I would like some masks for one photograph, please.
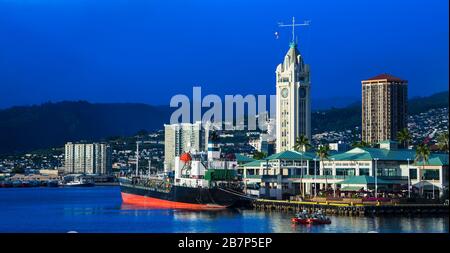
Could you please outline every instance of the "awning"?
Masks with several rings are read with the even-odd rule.
[[[374,184],[375,182],[375,178],[371,176],[352,176],[340,182],[338,182],[338,184],[347,185],[363,185]],[[394,184],[394,183],[384,180],[380,178],[377,178],[377,183],[378,185],[385,184]]]
[[[365,187],[351,186],[347,186],[349,187],[344,187],[339,190],[341,191],[359,191],[363,189]]]

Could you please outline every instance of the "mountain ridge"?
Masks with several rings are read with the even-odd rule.
[[[65,142],[82,140],[97,141],[113,136],[129,136],[141,130],[156,130],[163,129],[163,124],[168,123],[171,114],[175,109],[168,106],[155,106],[139,103],[91,103],[81,100],[79,101],[64,101],[55,103],[49,102],[40,105],[24,106],[16,106],[6,109],[0,109],[0,154],[23,152],[44,148],[63,146]],[[360,102],[355,102],[343,108],[336,108],[314,111],[312,115],[313,133],[333,130],[337,131],[356,128],[361,123],[361,107]],[[448,90],[425,97],[417,97],[409,100],[409,114],[411,115],[423,112],[433,108],[448,107]]]

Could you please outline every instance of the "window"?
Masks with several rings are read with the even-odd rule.
[[[327,168],[323,169],[324,176],[325,175],[332,175],[332,169],[328,168]]]
[[[336,175],[341,176],[354,176],[355,174],[355,169],[353,168],[337,168],[336,171]]]
[[[365,174],[365,176],[369,176],[369,168],[360,168],[359,170],[359,174],[360,176],[364,176]]]
[[[396,168],[383,168],[381,172],[381,176],[400,176],[400,172],[399,174]],[[380,172],[379,173],[380,175]]]
[[[439,180],[440,178],[439,174],[439,170],[425,170],[423,174],[423,179],[426,180]]]
[[[410,179],[417,179],[417,169],[410,169],[409,173]]]

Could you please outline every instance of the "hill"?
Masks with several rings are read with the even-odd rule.
[[[47,103],[41,105],[14,107],[0,111],[0,153],[11,153],[27,151],[37,149],[62,146],[66,141],[91,140],[99,140],[110,136],[121,135],[131,135],[142,129],[151,130],[161,129],[163,124],[168,122],[170,115],[170,108],[166,107],[158,107],[141,104],[94,104],[83,101],[73,102]]]

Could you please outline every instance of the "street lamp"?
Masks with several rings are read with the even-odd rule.
[[[304,153],[300,152],[301,158],[301,167],[300,165],[301,172],[300,185],[300,189],[302,196],[302,198],[304,198],[304,194],[303,183],[302,179],[303,179],[303,154]]]
[[[411,198],[411,185],[410,170],[410,160],[408,157],[407,161],[408,165],[407,167],[408,175],[407,173],[408,177],[408,198]]]
[[[316,164],[317,158],[314,158],[314,195],[316,198],[317,194],[317,187],[316,178],[317,174],[316,169]]]
[[[334,171],[335,171],[335,158],[333,158],[335,157],[331,158],[332,162],[332,174],[333,172]],[[335,198],[336,196],[336,182],[335,181],[334,185],[333,189],[334,195]],[[334,173],[333,178],[334,176],[335,180],[336,181],[336,173]]]
[[[375,162],[375,197],[376,199],[378,195],[377,186],[377,170],[378,172],[377,165],[377,160],[378,162],[379,158],[374,158]]]

